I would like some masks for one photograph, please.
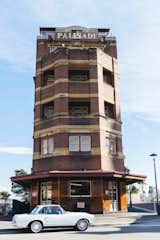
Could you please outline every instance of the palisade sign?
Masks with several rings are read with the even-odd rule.
[[[60,40],[60,39],[65,40],[78,39],[85,40],[89,39],[90,40],[95,40],[102,39],[103,36],[99,34],[92,32],[84,32],[78,31],[76,32],[57,32],[55,35],[55,39]]]

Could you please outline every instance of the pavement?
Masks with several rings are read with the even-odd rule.
[[[0,223],[0,240],[43,240],[50,240],[54,238],[58,240],[79,240],[86,239],[93,240],[98,238],[98,240],[103,240],[108,238],[110,240],[114,239],[115,240],[121,240],[125,238],[127,240],[160,240],[160,216],[158,216],[153,213],[145,213],[129,212],[127,213],[112,213],[101,215],[95,215],[96,219],[95,226],[90,227],[87,231],[83,232],[77,232],[72,229],[47,229],[40,233],[36,234],[31,233],[24,229],[18,229],[12,226],[11,221],[7,221],[1,220]]]

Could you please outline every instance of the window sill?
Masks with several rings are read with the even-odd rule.
[[[45,158],[54,156],[53,155],[53,153],[49,153],[49,154],[42,155],[41,153],[40,158]]]
[[[75,195],[77,196],[70,195],[71,198],[75,198],[86,197],[92,197],[92,195]]]
[[[42,120],[48,120],[54,117],[54,114],[48,117],[44,117],[46,116],[41,117]]]
[[[47,89],[48,88],[54,85],[54,81],[53,83],[51,83],[47,85],[41,85],[41,90]]]
[[[92,150],[88,151],[69,151],[70,154],[83,154],[87,153],[87,154],[92,152],[90,151]]]
[[[84,80],[73,80],[69,79],[69,82],[72,83],[89,83],[90,81],[90,79]]]

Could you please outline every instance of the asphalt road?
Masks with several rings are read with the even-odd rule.
[[[86,232],[77,232],[72,229],[48,229],[38,234],[34,234],[22,229],[17,229],[12,226],[11,222],[7,221],[0,221],[0,240],[51,240],[55,239],[60,240],[74,240],[89,239],[93,240],[98,238],[100,240],[109,239],[120,240],[124,239],[129,240],[160,240],[160,217],[153,214],[147,213],[116,213],[118,214],[98,215],[96,217],[96,223],[94,227],[90,227]]]

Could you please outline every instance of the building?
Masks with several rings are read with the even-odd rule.
[[[127,211],[127,205],[125,189],[127,184],[145,180],[144,176],[130,174],[125,171],[123,150],[122,149],[122,139],[119,95],[118,66],[116,42],[115,37],[112,37],[109,29],[86,28],[77,26],[62,28],[40,28],[40,34],[37,40],[36,75],[34,79],[35,85],[34,131],[34,147],[32,173],[24,176],[13,177],[11,180],[29,188],[31,193],[31,207],[39,204],[56,203],[60,204],[66,209],[76,211],[88,211],[94,213],[99,213],[113,211]]]

